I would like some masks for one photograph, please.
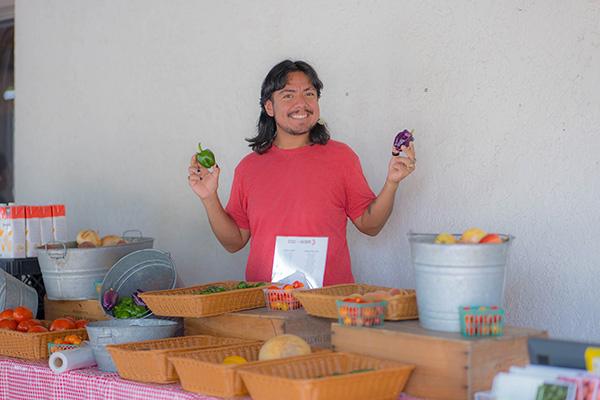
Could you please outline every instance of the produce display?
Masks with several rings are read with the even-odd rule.
[[[215,164],[215,158],[214,154],[211,150],[207,149],[202,149],[201,143],[198,143],[198,151],[196,154],[196,161],[202,166],[206,168],[210,168],[214,166]]]
[[[399,155],[401,151],[401,147],[404,146],[408,147],[411,141],[414,141],[413,132],[405,129],[396,135],[393,143],[394,151],[391,153],[395,156]]]
[[[207,294],[211,294],[234,290],[245,289],[260,287],[265,285],[265,283],[261,282],[253,284],[245,281],[240,281],[236,286],[232,287],[227,287],[219,285],[213,285],[193,293],[196,294],[200,294],[202,295]]]
[[[108,312],[111,312],[114,317],[119,319],[136,318],[141,318],[145,316],[149,313],[149,309],[139,295],[144,292],[138,288],[130,297],[119,298],[118,292],[116,292],[112,287],[103,294],[102,301],[103,308]]]
[[[263,361],[295,356],[311,354],[311,347],[306,341],[298,336],[290,334],[285,334],[281,335],[275,336],[265,342],[259,351],[258,360]]]
[[[302,305],[299,300],[294,297],[292,291],[298,289],[303,289],[305,285],[301,282],[296,280],[292,284],[274,285],[276,284],[271,285],[264,289],[265,297],[265,302],[268,309],[275,310],[288,311],[302,308]]]
[[[32,333],[49,332],[84,328],[87,324],[88,320],[76,320],[71,317],[58,318],[53,321],[47,326],[44,325],[48,323],[33,318],[32,311],[25,306],[20,306],[13,309],[5,309],[0,314],[0,329],[17,331],[27,333]]]
[[[445,232],[438,234],[434,240],[434,243],[439,244],[454,244],[458,243],[465,244],[475,244],[482,243],[492,244],[503,243],[506,239],[496,233],[489,233],[479,228],[469,228],[462,233],[458,239],[455,235]]]
[[[107,235],[101,238],[97,232],[93,230],[83,230],[78,233],[76,240],[78,248],[91,248],[111,246],[117,245],[126,244],[126,242],[122,237],[115,235]]]

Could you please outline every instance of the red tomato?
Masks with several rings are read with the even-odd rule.
[[[4,319],[0,321],[0,329],[11,330],[16,330],[17,326],[18,326],[18,322],[13,319]]]
[[[294,281],[292,284],[293,287],[296,288],[300,288],[304,287],[304,284],[302,282],[298,281]]]
[[[1,312],[3,313],[0,313],[0,320],[5,319],[13,318],[13,309],[6,309]]]
[[[77,328],[75,322],[70,319],[66,318],[59,318],[55,320],[54,320],[50,326],[50,331],[61,331],[66,330],[73,329]]]
[[[45,327],[41,325],[32,325],[27,332],[28,333],[33,333],[48,332],[48,329]]]
[[[77,329],[84,328],[87,326],[88,321],[86,320],[77,320],[75,323]]]
[[[23,332],[28,332],[29,329],[33,326],[37,325],[41,325],[40,321],[36,319],[29,319],[31,320],[20,321],[17,327],[17,330]]]
[[[277,289],[277,290],[281,288],[275,285],[270,285],[272,286],[268,286],[267,289]]]
[[[289,284],[287,284],[283,286],[283,289],[286,290],[290,290],[294,289],[294,286]]]
[[[13,318],[18,322],[24,321],[27,320],[34,318],[33,317],[32,311],[28,308],[23,306],[18,306],[20,307],[16,307],[13,313]]]

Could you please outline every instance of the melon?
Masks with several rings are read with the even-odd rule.
[[[262,361],[265,360],[270,360],[310,354],[311,350],[310,345],[305,340],[295,335],[285,334],[276,336],[266,341],[260,349],[258,359]]]

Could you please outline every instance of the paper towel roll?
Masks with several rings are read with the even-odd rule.
[[[49,366],[52,371],[56,373],[60,373],[74,369],[91,367],[97,365],[92,351],[91,346],[84,346],[77,349],[66,350],[57,352],[52,354],[49,359]]]

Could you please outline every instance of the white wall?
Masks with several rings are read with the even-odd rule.
[[[303,59],[313,64],[325,85],[320,107],[335,139],[348,143],[360,155],[365,173],[375,192],[383,185],[392,137],[401,128],[416,128],[419,168],[400,187],[393,216],[378,237],[370,238],[348,229],[355,274],[359,281],[403,287],[415,286],[406,234],[410,230],[425,232],[460,231],[472,226],[515,235],[507,285],[507,308],[512,324],[549,329],[550,335],[600,341],[599,273],[600,257],[599,155],[600,151],[600,1],[365,1],[163,1],[136,0],[128,2],[33,0],[16,4],[16,192],[19,203],[61,201],[67,203],[72,237],[81,228],[95,228],[106,234],[137,227],[157,239],[156,246],[173,254],[183,284],[242,276],[247,250],[233,256],[222,249],[212,235],[201,205],[187,186],[187,164],[199,140],[214,149],[222,170],[220,192],[224,203],[228,197],[234,166],[249,151],[243,139],[254,135],[261,82],[270,67],[284,58]]]

